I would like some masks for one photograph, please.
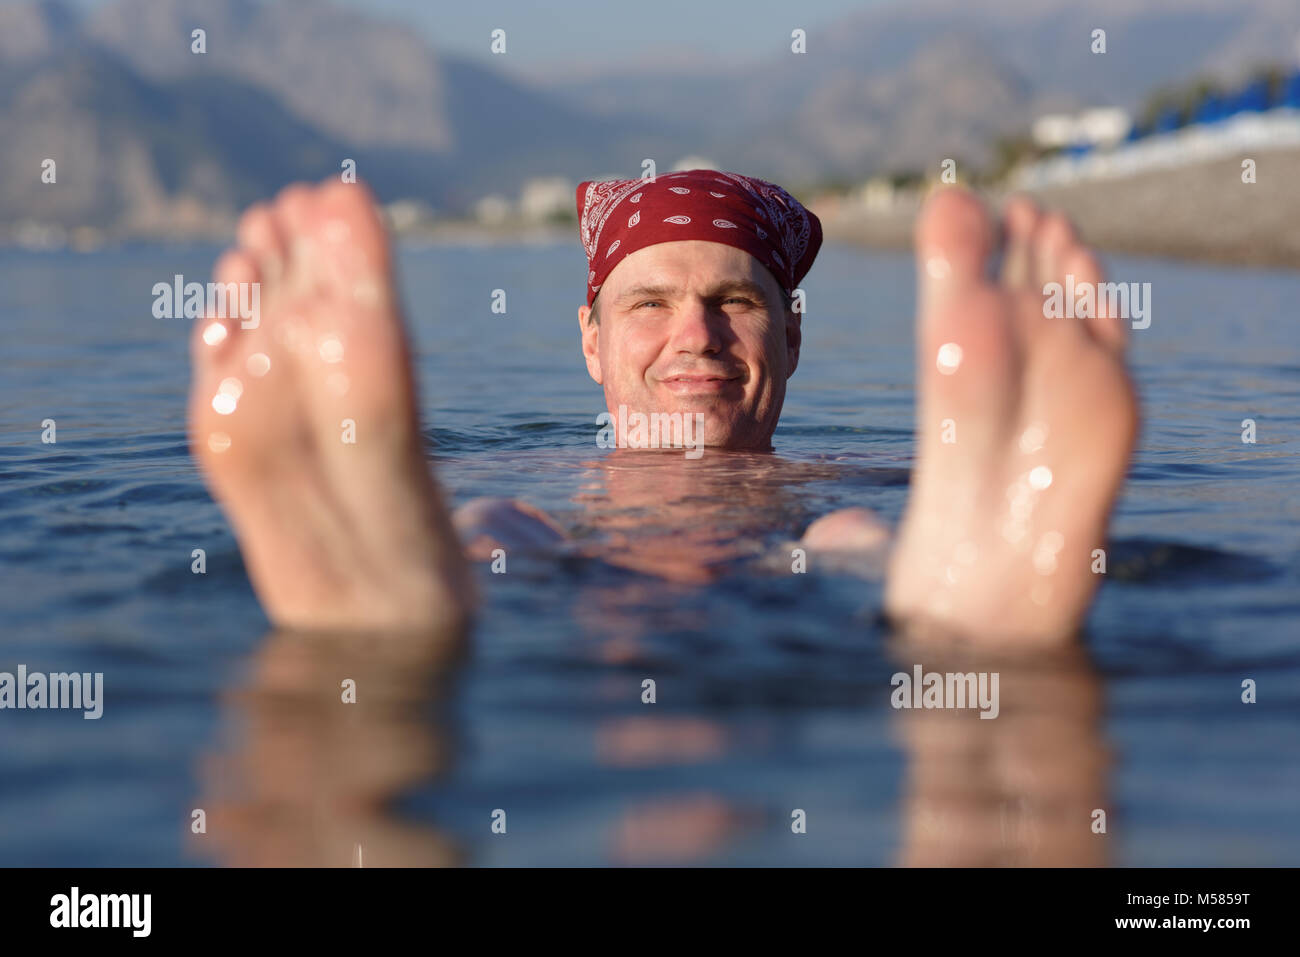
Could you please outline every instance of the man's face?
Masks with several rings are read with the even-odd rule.
[[[589,307],[579,308],[583,350],[592,379],[603,386],[609,412],[617,417],[620,404],[630,413],[705,413],[704,445],[767,450],[783,405],[786,381],[797,365],[800,343],[799,316],[788,310],[784,294],[771,273],[749,253],[724,244],[693,240],[656,244],[630,254],[614,268],[599,290],[599,324],[588,324]]]

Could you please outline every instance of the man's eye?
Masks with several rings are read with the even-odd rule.
[[[637,304],[633,309],[640,309],[646,306],[657,306],[661,304],[656,301],[646,301]]]
[[[728,297],[723,303],[729,303],[736,302],[746,306],[752,306],[754,305],[753,301],[747,298],[738,296],[734,297]]]

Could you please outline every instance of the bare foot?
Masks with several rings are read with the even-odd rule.
[[[1045,319],[1043,286],[1072,274],[1077,284],[1103,280],[1096,258],[1078,242],[1065,218],[1041,214],[1027,199],[1012,200],[1006,215],[1007,246],[1001,282],[986,280],[983,270],[994,241],[994,227],[978,200],[962,190],[936,192],[921,214],[916,236],[918,263],[918,387],[917,460],[909,499],[888,574],[885,603],[889,615],[922,630],[938,630],[994,642],[1069,638],[1080,624],[1100,577],[1092,573],[1093,549],[1104,548],[1108,515],[1124,476],[1137,428],[1136,399],[1123,365],[1124,319]]]
[[[361,185],[334,182],[320,187],[291,185],[270,205],[254,205],[240,220],[237,248],[224,254],[215,271],[215,282],[260,283],[259,324],[211,317],[198,321],[192,348],[193,371],[189,418],[191,445],[211,489],[231,521],[255,589],[269,617],[279,625],[300,628],[420,627],[464,620],[470,587],[460,547],[424,458],[408,351],[392,277],[388,244],[369,192]]]

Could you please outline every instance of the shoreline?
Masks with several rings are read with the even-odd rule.
[[[1300,187],[1300,148],[1262,150],[1117,178],[1087,180],[1022,190],[1048,208],[1068,215],[1086,241],[1100,251],[1231,266],[1300,269]],[[857,197],[825,196],[807,204],[822,220],[826,241],[885,250],[910,250],[914,225],[926,187],[871,198],[870,204]],[[235,238],[222,217],[213,217],[211,229],[168,232],[119,232],[83,227],[72,229],[36,224],[11,224],[0,230],[0,250],[34,252],[92,252],[138,244],[179,243],[229,244]],[[576,223],[532,223],[516,221],[488,224],[462,220],[444,220],[392,231],[397,243],[413,245],[481,245],[548,244],[576,241]],[[976,189],[991,207],[998,209],[1011,190]],[[1242,182],[1242,159],[1256,160],[1256,183]]]
[[[1102,251],[1224,265],[1300,269],[1300,181],[1300,149],[1248,151],[1244,154],[1176,168],[1150,171],[1120,179],[1100,179],[1019,191],[1069,216],[1087,243]],[[871,248],[910,249],[912,229],[923,196],[919,191],[900,194],[875,208],[844,201],[811,205],[822,219],[827,239]],[[976,190],[992,208],[998,208],[1012,191]],[[1248,158],[1256,160],[1256,183],[1242,182],[1242,160]]]

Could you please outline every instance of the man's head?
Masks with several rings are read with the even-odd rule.
[[[628,180],[581,184],[577,197],[581,231],[589,267],[587,304],[578,310],[583,350],[592,379],[603,386],[609,414],[703,413],[705,445],[752,449],[768,449],[784,402],[786,382],[797,366],[801,339],[800,316],[792,307],[793,289],[809,268],[821,242],[820,222],[782,189],[760,180],[709,169],[660,176],[656,181]]]
[[[579,309],[583,351],[591,377],[603,387],[607,406],[613,416],[621,406],[632,412],[704,413],[704,445],[758,449],[768,449],[785,397],[786,381],[797,366],[800,344],[800,316],[792,311],[787,296],[770,272],[751,255],[729,245],[691,239],[648,246],[629,255],[606,277],[594,306],[600,315],[593,319],[590,306]]]

